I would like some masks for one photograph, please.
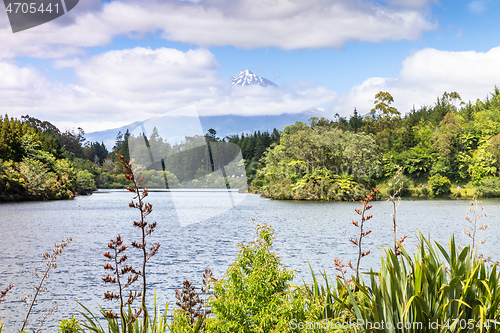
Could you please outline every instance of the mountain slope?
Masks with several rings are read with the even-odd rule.
[[[248,70],[244,70],[239,72],[231,78],[231,87],[238,86],[259,85],[265,87],[269,86],[276,87],[278,86],[275,83],[265,78],[260,77]]]
[[[193,133],[193,135],[198,134],[204,134],[210,129],[216,129],[218,137],[223,138],[227,136],[244,133],[252,133],[256,131],[267,131],[271,132],[275,128],[280,131],[284,129],[285,126],[293,124],[297,121],[307,123],[308,119],[312,117],[326,117],[324,113],[317,109],[311,109],[303,112],[294,114],[286,113],[279,115],[249,116],[228,115],[216,116],[200,116],[200,122],[202,127],[203,133]],[[123,134],[128,128],[131,132],[137,127],[141,126],[142,122],[135,122],[127,126],[124,126],[119,128],[84,134],[88,141],[104,142],[108,149],[112,148],[115,142],[116,137],[119,131]]]

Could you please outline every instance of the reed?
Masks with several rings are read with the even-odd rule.
[[[140,214],[140,220],[133,222],[133,226],[140,230],[140,241],[132,241],[131,245],[142,253],[142,271],[125,264],[128,258],[124,253],[127,248],[123,243],[121,236],[117,236],[116,240],[112,240],[108,245],[109,251],[103,255],[111,261],[111,263],[106,263],[104,268],[112,272],[102,279],[106,283],[116,283],[118,286],[118,293],[114,293],[109,291],[105,292],[104,299],[120,301],[120,308],[121,328],[124,333],[127,332],[127,327],[133,324],[143,311],[146,311],[146,302],[147,280],[146,267],[147,263],[157,252],[160,246],[159,243],[152,244],[148,249],[147,239],[154,231],[156,227],[156,222],[150,223],[145,219],[154,210],[151,204],[144,201],[148,194],[148,190],[144,188],[141,190],[139,185],[142,179],[135,179],[134,174],[139,168],[132,170],[133,159],[127,163],[122,155],[116,154],[124,168],[126,179],[132,182],[133,186],[126,186],[127,190],[135,194],[135,196],[129,204],[129,207],[139,210]],[[140,278],[142,278],[142,283],[141,290],[134,291],[130,290],[126,302],[122,293]],[[132,312],[131,306],[134,300],[141,296],[141,307]],[[110,320],[119,318],[111,309],[104,313],[106,318]],[[148,327],[148,316],[144,312],[142,326],[144,328]],[[125,313],[124,308],[128,306],[129,311]],[[127,277],[126,281],[122,280]]]
[[[397,210],[401,202],[401,191],[403,190],[404,186],[403,169],[399,166],[397,166],[398,169],[392,180],[389,184],[392,188],[389,192],[389,197],[387,201],[392,203],[393,209],[391,216],[393,224],[393,241],[394,253],[399,256],[400,252],[400,246],[409,235],[402,236],[398,242],[397,235],[397,229],[398,231],[396,216]]]
[[[80,314],[86,319],[79,325],[89,332],[98,333],[121,333],[125,325],[126,331],[130,333],[164,333],[169,332],[169,326],[167,318],[168,304],[166,304],[163,313],[162,313],[157,305],[156,294],[154,296],[153,311],[148,311],[147,307],[143,308],[143,315],[147,318],[145,321],[133,320],[132,319],[135,314],[130,305],[128,307],[127,311],[124,311],[124,317],[120,318],[106,316],[107,311],[100,307],[100,316],[106,317],[107,325],[106,329],[102,326],[99,316],[95,314],[81,303],[79,303],[84,311],[80,311]],[[125,324],[131,322],[128,326]]]
[[[47,288],[44,286],[44,282],[48,279],[50,271],[56,269],[57,265],[56,260],[59,255],[63,253],[64,248],[72,241],[72,238],[68,238],[61,243],[56,243],[54,247],[51,252],[47,252],[42,255],[45,260],[45,270],[42,274],[37,266],[35,270],[35,276],[39,279],[39,283],[33,287],[35,294],[26,296],[22,298],[22,301],[28,305],[28,310],[23,322],[20,332],[23,332],[28,322],[29,317],[34,306],[37,302],[37,297],[42,293],[46,292]],[[48,316],[50,316],[57,307],[57,305],[55,304],[50,308],[45,309],[45,314],[43,315],[38,328],[33,330],[38,333],[42,327],[44,322]]]
[[[352,224],[359,229],[359,235],[357,238],[353,238],[349,239],[351,243],[358,247],[358,254],[356,267],[355,269],[349,261],[349,265],[350,267],[355,270],[356,274],[356,282],[359,278],[359,270],[361,258],[365,257],[366,255],[370,254],[371,250],[363,251],[362,246],[362,242],[363,238],[369,235],[373,231],[369,230],[365,230],[365,223],[373,217],[373,215],[367,215],[367,211],[372,208],[371,202],[373,201],[375,196],[378,189],[373,189],[370,193],[366,195],[365,199],[360,201],[363,206],[362,209],[355,208],[355,212],[361,217],[361,221],[356,221],[352,220]]]
[[[127,257],[124,253],[128,246],[123,245],[123,240],[119,234],[115,240],[112,240],[108,245],[109,251],[103,254],[106,258],[110,259],[112,263],[106,263],[103,268],[112,272],[101,279],[106,283],[118,284],[118,294],[108,291],[104,292],[104,299],[111,300],[120,300],[120,316],[123,320],[125,317],[124,307],[132,305],[133,302],[136,298],[141,296],[141,291],[135,291],[129,290],[127,301],[125,303],[123,293],[137,280],[141,273],[131,266],[125,264]],[[126,327],[132,323],[140,314],[141,310],[137,310],[131,317],[122,327],[123,332],[126,332]],[[118,318],[118,315],[114,314],[112,310],[110,310],[106,313],[106,317],[111,317]],[[126,277],[127,281],[121,281]]]
[[[478,246],[484,244],[486,240],[481,240],[476,243],[476,235],[477,231],[482,230],[486,230],[489,226],[485,224],[481,225],[478,224],[479,220],[487,216],[483,212],[482,214],[483,208],[480,201],[478,201],[474,196],[470,203],[470,207],[468,212],[465,218],[471,226],[472,230],[466,228],[462,232],[471,238],[471,251],[470,256],[472,257],[476,252]]]

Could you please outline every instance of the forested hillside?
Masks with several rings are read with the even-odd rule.
[[[333,120],[311,118],[309,126],[301,123],[286,127],[281,136],[281,143],[268,151],[263,160],[265,167],[260,170],[253,184],[262,194],[273,198],[288,199],[350,200],[362,198],[364,192],[376,185],[384,187],[394,186],[394,177],[400,167],[402,172],[396,181],[403,184],[402,192],[411,193],[408,189],[412,186],[414,195],[449,195],[454,190],[456,196],[469,195],[477,189],[477,194],[486,197],[500,195],[499,171],[500,167],[500,90],[496,88],[490,97],[483,101],[478,100],[474,103],[464,103],[457,92],[444,93],[433,106],[424,106],[403,116],[400,111],[391,106],[394,98],[387,92],[380,92],[375,96],[374,107],[364,118],[355,111],[349,119],[338,116]],[[467,193],[462,191],[462,187],[475,188]]]
[[[105,159],[108,154],[105,146],[98,143],[84,144],[83,130],[79,128],[78,132],[68,131],[62,133],[54,126],[48,122],[25,116],[18,120],[5,115],[0,121],[0,201],[27,200],[45,200],[74,198],[75,193],[86,194],[91,193],[96,187],[93,174],[86,170],[86,166],[97,164]]]

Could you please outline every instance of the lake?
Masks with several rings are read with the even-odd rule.
[[[357,248],[347,240],[356,236],[356,229],[350,220],[359,218],[353,209],[362,205],[356,202],[309,202],[275,201],[262,198],[257,195],[232,192],[229,198],[226,191],[175,191],[171,192],[151,192],[146,201],[153,204],[153,211],[148,220],[159,223],[149,241],[162,243],[159,252],[148,264],[147,275],[151,301],[154,289],[161,305],[169,300],[172,309],[175,298],[175,288],[181,288],[186,277],[199,288],[205,267],[210,267],[218,278],[222,277],[228,266],[236,259],[238,243],[255,240],[253,217],[259,223],[271,224],[276,231],[275,249],[280,251],[285,266],[296,271],[295,284],[310,280],[308,260],[316,271],[325,269],[329,275],[334,275],[333,258],[355,261]],[[0,290],[11,284],[15,286],[0,306],[0,314],[5,324],[5,333],[16,332],[20,327],[27,308],[20,300],[23,295],[27,295],[36,281],[34,269],[43,263],[42,254],[66,237],[72,237],[73,241],[58,259],[58,268],[52,272],[46,284],[48,291],[41,296],[30,323],[36,324],[41,310],[55,301],[60,305],[44,326],[43,331],[56,331],[57,321],[70,317],[80,309],[77,300],[95,310],[98,303],[107,308],[112,304],[101,299],[105,290],[116,291],[115,285],[104,285],[101,279],[105,274],[103,267],[108,243],[119,234],[129,243],[138,238],[139,233],[132,225],[134,219],[138,219],[138,211],[127,207],[133,195],[126,191],[99,191],[90,196],[82,196],[66,201],[10,203],[0,204]],[[459,244],[466,245],[471,242],[461,231],[469,226],[464,217],[469,208],[469,202],[464,200],[402,200],[397,213],[398,235],[406,234],[410,236],[405,242],[408,251],[413,251],[418,231],[444,244],[453,232]],[[366,223],[372,233],[364,239],[364,250],[371,250],[372,254],[362,259],[363,269],[378,267],[384,247],[392,245],[392,204],[379,200],[369,212],[375,216]],[[489,229],[478,232],[478,239],[486,239],[479,252],[500,261],[500,200],[483,200],[484,213],[488,216],[480,220],[480,224],[489,224]],[[138,251],[130,247],[126,252],[129,257],[140,257]]]

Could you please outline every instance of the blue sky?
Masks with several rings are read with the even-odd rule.
[[[377,91],[388,91],[394,96],[396,108],[405,113],[413,106],[430,105],[445,91],[458,91],[465,102],[483,99],[500,83],[500,46],[498,41],[500,0],[457,1],[441,0],[309,0],[232,0],[158,1],[118,0],[112,1],[82,0],[70,13],[46,24],[13,35],[4,8],[0,9],[0,113],[17,117],[26,114],[50,121],[64,130],[81,125],[87,132],[118,127],[188,105],[195,105],[201,115],[228,114],[252,115],[292,113],[319,106],[330,118],[336,113],[348,117],[356,107],[361,114],[369,112]],[[244,68],[277,83],[279,88],[245,87],[229,89],[227,80]]]

